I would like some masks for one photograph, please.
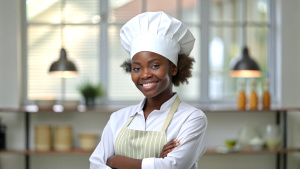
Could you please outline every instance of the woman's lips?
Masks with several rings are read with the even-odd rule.
[[[140,85],[144,88],[144,89],[149,90],[153,88],[157,85],[157,82],[152,82],[150,83],[145,83]]]

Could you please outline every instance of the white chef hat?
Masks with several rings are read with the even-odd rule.
[[[195,40],[194,36],[182,22],[170,16],[165,13],[160,11],[161,12],[148,12],[140,14],[136,16],[130,20],[122,27],[120,32],[121,42],[122,45],[132,58],[136,53],[143,51],[148,51],[156,53],[162,55],[168,59],[176,65],[178,60],[178,54],[184,54],[189,55],[193,48]]]

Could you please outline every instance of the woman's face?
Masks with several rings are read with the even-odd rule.
[[[161,95],[166,95],[173,94],[172,87],[172,76],[175,76],[177,72],[177,67],[173,64],[166,58],[158,54],[152,52],[148,52],[140,52],[134,55],[132,59],[132,64],[131,77],[137,88],[143,93],[146,98],[155,97]]]

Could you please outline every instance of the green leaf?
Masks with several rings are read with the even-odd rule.
[[[101,83],[95,84],[93,84],[90,80],[86,80],[84,81],[77,86],[77,90],[80,92],[83,97],[88,98],[92,98],[101,97],[103,94],[102,86]]]

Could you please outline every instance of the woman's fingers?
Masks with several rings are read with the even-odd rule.
[[[166,144],[163,149],[165,149],[165,150],[174,148],[180,145],[179,141],[176,139],[174,140],[173,140]]]
[[[170,149],[164,152],[162,157],[165,158],[163,157],[167,157],[168,153],[169,153],[174,149]]]
[[[175,139],[173,140],[172,140],[169,142],[164,146],[160,156],[161,157],[163,158],[167,156],[168,154],[169,153],[174,150],[174,148],[178,147],[180,145],[179,140]]]

